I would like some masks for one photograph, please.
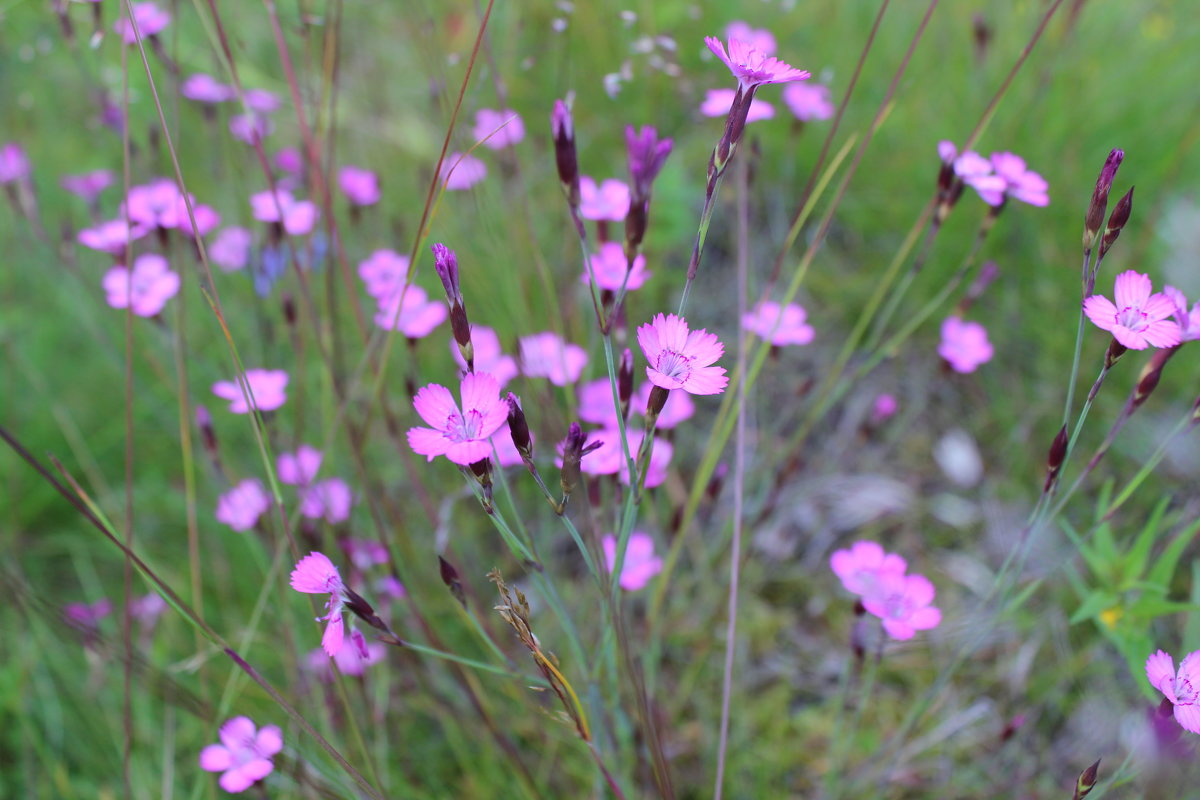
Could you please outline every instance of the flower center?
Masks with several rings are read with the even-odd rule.
[[[1176,678],[1174,690],[1177,705],[1194,705],[1197,699],[1197,691],[1193,687],[1190,681],[1185,678]]]
[[[454,412],[448,418],[444,429],[448,437],[457,443],[479,439],[482,426],[482,414],[476,410],[469,410],[464,417]]]
[[[1116,318],[1117,323],[1122,326],[1133,331],[1138,332],[1144,331],[1148,326],[1147,318],[1149,316],[1137,306],[1126,306],[1119,311]]]
[[[691,364],[693,360],[691,357],[668,350],[664,350],[659,356],[656,367],[658,371],[681,382],[685,382],[692,370]]]

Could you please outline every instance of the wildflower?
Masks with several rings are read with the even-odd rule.
[[[229,272],[244,269],[249,259],[252,240],[252,234],[248,229],[234,226],[223,229],[208,246],[207,253],[211,261],[224,271]]]
[[[324,554],[314,551],[301,559],[291,573],[290,582],[293,589],[301,593],[323,594],[328,593],[330,597],[325,606],[328,613],[317,621],[327,621],[327,626],[322,638],[322,647],[329,656],[334,656],[343,646],[345,633],[343,622],[343,609],[348,600],[347,591],[337,568]]]
[[[114,24],[113,29],[123,40],[127,44],[136,44],[139,35],[144,38],[153,36],[162,31],[169,23],[171,18],[168,12],[159,8],[152,2],[132,3],[132,12],[133,22],[123,16]],[[134,28],[136,22],[136,34]]]
[[[665,315],[660,313],[650,322],[638,328],[638,340],[648,360],[647,376],[655,385],[667,390],[681,389],[693,394],[715,394],[723,392],[728,382],[724,368],[711,365],[725,352],[716,335],[702,329],[690,332],[686,320],[673,314]]]
[[[619,583],[622,589],[633,591],[643,588],[651,578],[661,572],[663,564],[662,559],[654,554],[654,539],[643,532],[633,531],[628,540]],[[615,568],[617,539],[610,534],[601,538],[607,568],[610,572]]]
[[[76,175],[67,175],[61,179],[60,184],[65,190],[79,197],[89,204],[94,202],[100,193],[115,182],[115,174],[110,170],[102,169]]]
[[[474,366],[477,371],[490,374],[495,378],[500,386],[506,385],[519,371],[515,359],[503,353],[498,336],[494,330],[485,326],[475,326],[470,330],[474,357]],[[450,342],[451,353],[461,369],[466,370],[467,364],[453,337]]]
[[[687,392],[671,392],[668,397],[656,420],[656,427],[662,429],[672,429],[693,416],[695,411],[695,405],[690,396]],[[650,397],[654,384],[646,382],[639,387],[634,407],[637,413],[644,415],[649,407]]]
[[[418,392],[413,402],[418,413],[430,427],[418,427],[410,429],[407,434],[408,442],[416,453],[427,456],[428,461],[439,455],[445,455],[451,462],[466,466],[485,458],[492,452],[488,440],[507,419],[508,406],[499,396],[500,386],[494,377],[485,373],[470,373],[463,377],[461,385],[462,409],[461,413],[449,390],[437,384],[427,385]]]
[[[632,194],[635,198],[640,196],[648,202],[652,183],[662,168],[672,149],[673,140],[669,138],[660,139],[656,130],[650,126],[643,126],[640,131],[636,131],[633,126],[626,126],[626,141],[629,167],[633,189]]]
[[[268,90],[257,88],[253,88],[245,91],[243,96],[245,104],[250,110],[260,114],[271,114],[280,108],[281,101],[278,95]]]
[[[205,236],[219,225],[221,218],[217,211],[208,205],[192,203],[191,215],[188,211],[187,205],[182,196],[177,200],[176,223],[175,227],[184,235],[192,239]],[[194,227],[192,221],[194,217],[195,223]]]
[[[630,193],[628,185],[616,179],[606,179],[599,186],[591,176],[581,176],[579,184],[580,192],[579,215],[585,219],[608,221],[623,221],[629,211]]]
[[[427,293],[419,286],[411,285],[404,291],[398,291],[389,297],[379,301],[377,312],[374,319],[376,326],[386,330],[398,330],[410,339],[419,339],[428,335],[448,317],[447,307],[439,302],[429,300]]]
[[[727,39],[735,39],[743,42],[767,56],[775,55],[776,47],[776,41],[774,36],[769,30],[752,28],[749,23],[742,21],[733,21],[725,28],[725,35]]]
[[[134,599],[130,605],[130,614],[135,619],[146,629],[152,629],[160,616],[166,611],[168,604],[157,592],[151,592],[141,597]]]
[[[501,150],[516,144],[524,139],[525,131],[523,121],[517,113],[509,109],[502,110],[480,109],[475,116],[474,138],[490,149]]]
[[[1113,181],[1124,156],[1124,151],[1120,149],[1113,149],[1108,156],[1097,179],[1085,218],[1085,228],[1083,238],[1084,247],[1089,250],[1102,226]]]
[[[745,42],[735,38],[728,38],[728,52],[720,40],[714,37],[706,37],[705,42],[711,51],[726,64],[738,81],[740,89],[744,92],[751,91],[759,85],[787,82],[806,79],[811,76],[808,71],[795,68]]]
[[[224,773],[219,780],[220,787],[229,793],[241,793],[271,773],[275,767],[270,758],[282,750],[282,732],[278,726],[270,725],[258,729],[252,720],[244,716],[229,719],[221,728],[219,733],[220,743],[206,746],[199,755],[199,765],[206,771]]]
[[[400,581],[393,576],[389,575],[383,577],[376,582],[375,587],[376,591],[380,594],[395,599],[403,599],[406,595],[406,590]]]
[[[445,157],[439,176],[439,181],[443,182],[446,190],[466,190],[483,180],[487,174],[487,167],[483,161],[469,154],[454,152]]]
[[[0,147],[0,184],[17,183],[28,179],[31,169],[29,160],[22,146],[15,142],[9,142]]]
[[[340,169],[338,175],[339,185],[351,204],[358,206],[368,206],[377,203],[381,196],[378,177],[374,172],[359,167],[347,165]]]
[[[435,269],[446,293],[453,337],[463,358],[472,370],[474,365],[474,351],[472,343],[470,325],[460,284],[457,258],[455,252],[441,243],[436,243],[431,247],[435,260]]]
[[[247,144],[253,145],[255,141],[264,139],[274,131],[274,123],[270,118],[256,114],[238,114],[230,117],[228,124],[229,131],[235,138]]]
[[[1191,341],[1200,339],[1200,301],[1194,304],[1190,312],[1187,308],[1187,301],[1182,292],[1173,286],[1168,285],[1164,287],[1163,294],[1167,296],[1174,306],[1173,315],[1180,329],[1180,336],[1181,342]]]
[[[389,555],[386,547],[378,541],[374,540],[349,537],[341,540],[340,544],[347,557],[358,570],[365,570],[376,565],[386,564],[389,560]]]
[[[68,603],[63,607],[64,617],[67,623],[84,630],[93,631],[97,630],[99,621],[112,613],[112,602],[106,598],[102,598],[92,603]]]
[[[260,516],[270,508],[271,498],[257,479],[250,478],[242,481],[218,497],[216,519],[239,533],[252,529],[257,523]]]
[[[229,101],[235,98],[236,94],[233,87],[221,83],[211,76],[204,73],[198,73],[189,76],[180,86],[180,93],[185,97],[200,103],[215,104]]]
[[[898,404],[896,399],[892,394],[884,393],[877,396],[873,404],[871,416],[872,422],[877,423],[884,421],[894,415],[898,409]]]
[[[77,239],[80,244],[91,249],[119,256],[124,253],[128,244],[143,237],[150,231],[141,225],[132,225],[124,219],[115,219],[100,223],[93,227],[81,230],[77,235]]]
[[[1184,729],[1194,733],[1200,733],[1200,706],[1197,702],[1200,698],[1200,651],[1193,652],[1183,658],[1176,674],[1172,657],[1164,651],[1158,650],[1147,659],[1145,667],[1147,678],[1152,687],[1161,692],[1173,706],[1175,719]]]
[[[330,524],[336,525],[346,521],[349,517],[353,501],[353,492],[346,482],[338,478],[329,478],[316,483],[303,490],[300,514],[311,519],[323,519]]]
[[[273,160],[276,167],[280,170],[290,175],[299,175],[303,169],[304,161],[302,156],[297,148],[283,148],[276,153]]]
[[[278,478],[281,482],[289,485],[306,486],[312,482],[319,470],[323,457],[322,452],[308,445],[301,445],[294,453],[284,452],[277,457],[276,469]]]
[[[899,555],[888,553],[877,543],[869,541],[858,541],[853,544],[849,550],[838,550],[833,553],[830,560],[830,567],[840,580],[847,591],[862,596],[873,590],[879,582],[880,576],[886,573],[904,574],[907,568],[905,560]]]
[[[576,146],[573,125],[573,120],[569,106],[561,100],[556,99],[551,118],[555,147],[556,167],[562,187],[569,205],[573,209],[577,209],[580,202],[581,184],[578,168]]]
[[[935,595],[934,585],[925,577],[917,574],[906,575],[893,571],[879,573],[875,585],[863,596],[862,603],[868,612],[880,618],[885,631],[894,639],[905,640],[912,638],[917,630],[930,630],[942,622],[940,609],[931,605]]]
[[[544,332],[519,339],[521,367],[525,375],[531,377],[547,377],[554,385],[563,386],[577,381],[588,360],[586,352],[581,346],[565,342],[554,332]]]
[[[627,291],[639,289],[652,274],[645,269],[645,257],[641,255],[636,256],[630,269],[624,250],[620,244],[613,242],[606,242],[601,245],[599,252],[592,256],[591,265],[597,285],[601,289],[616,292],[624,285]],[[580,281],[586,285],[589,281],[589,275],[585,269]]]
[[[250,200],[254,217],[260,221],[280,224],[287,233],[294,236],[302,236],[312,231],[319,216],[319,210],[313,202],[295,200],[290,192],[280,189],[273,194],[269,190],[251,195]]]
[[[1024,160],[1009,152],[993,153],[987,161],[977,153],[967,151],[955,159],[955,171],[966,183],[976,189],[982,199],[991,206],[997,207],[1002,205],[1008,196],[1035,206],[1045,206],[1049,203],[1047,182],[1039,174],[1027,169]]]
[[[781,93],[782,99],[796,118],[802,122],[826,120],[832,117],[836,111],[832,102],[829,87],[820,84],[792,83],[784,87]]]
[[[1090,320],[1102,330],[1110,331],[1118,343],[1130,349],[1141,350],[1148,346],[1169,347],[1179,344],[1181,340],[1180,325],[1167,319],[1176,311],[1176,305],[1167,294],[1152,292],[1152,282],[1148,275],[1129,270],[1116,276],[1114,291],[1115,304],[1103,296],[1093,295],[1084,300],[1083,310]]]
[[[130,221],[151,229],[156,228],[171,229],[179,226],[179,209],[182,196],[175,181],[165,178],[158,178],[147,184],[130,187],[124,206],[124,213]]]
[[[784,306],[772,301],[762,301],[742,316],[742,327],[776,346],[789,345],[802,345],[810,343],[814,337],[814,329],[805,322],[806,312],[799,304],[791,303]]]
[[[577,394],[579,402],[578,413],[579,417],[582,421],[611,427],[615,429],[617,423],[618,411],[614,401],[612,387],[608,378],[601,378],[578,385]]]
[[[613,425],[592,433],[589,445],[596,444],[595,454],[582,464],[582,471],[591,475],[617,475],[621,483],[630,485],[629,463],[621,444],[620,431]],[[649,461],[644,482],[645,488],[653,488],[665,482],[673,454],[673,445],[656,436],[652,441]],[[626,435],[630,453],[636,458],[645,437],[644,430],[626,428]]]
[[[733,89],[721,88],[708,90],[700,107],[701,114],[708,117],[723,117],[729,114],[737,95],[737,91]],[[744,123],[767,119],[772,119],[775,115],[774,106],[767,102],[753,97]]]
[[[960,317],[951,316],[944,320],[941,327],[941,341],[938,347],[938,354],[949,363],[952,369],[960,373],[971,373],[984,363],[990,361],[994,353],[993,347],[989,341],[984,326],[976,322],[965,322]]]
[[[351,638],[363,638],[362,646],[343,647],[332,659],[320,648],[315,649],[307,655],[307,666],[315,672],[321,680],[329,682],[333,679],[332,667],[336,666],[337,670],[344,675],[361,678],[367,667],[383,660],[386,653],[386,647],[378,642],[367,642],[360,632],[352,631]]]
[[[283,405],[286,400],[286,389],[289,379],[288,374],[282,370],[255,369],[245,370],[245,379],[253,399],[254,407],[261,411],[269,411],[277,409]],[[222,381],[213,384],[212,391],[217,396],[230,401],[230,412],[240,414],[248,413],[250,409],[241,387],[240,382]]]
[[[563,500],[556,506],[557,513],[562,514],[567,500],[578,484],[581,474],[581,462],[584,457],[596,451],[604,445],[603,441],[590,440],[578,423],[573,422],[569,426],[567,436],[559,445],[561,470],[560,477],[560,487],[563,493]]]
[[[144,317],[152,317],[160,313],[168,300],[177,294],[180,287],[180,278],[178,274],[170,270],[166,259],[159,254],[145,253],[136,259],[132,270],[124,266],[116,266],[108,271],[103,280],[103,286],[107,294],[107,302],[111,307],[119,309],[130,307],[134,314]]]
[[[381,249],[375,251],[366,259],[359,263],[358,274],[363,281],[369,294],[380,302],[398,292],[406,281],[409,270],[409,258],[390,249]]]

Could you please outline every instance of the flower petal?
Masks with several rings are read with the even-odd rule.
[[[1092,295],[1085,299],[1083,306],[1084,312],[1092,323],[1101,329],[1110,332],[1116,324],[1116,318],[1118,310],[1114,304],[1105,297],[1098,295]]]
[[[255,740],[255,748],[259,754],[265,757],[271,756],[279,752],[283,746],[281,729],[275,725],[268,725],[263,727],[259,730]]]
[[[232,754],[229,749],[219,744],[211,744],[202,749],[199,756],[199,763],[203,770],[213,772],[224,771],[230,768],[233,762]]]
[[[413,401],[414,408],[426,423],[438,430],[444,430],[450,415],[459,415],[459,409],[451,393],[447,388],[437,384],[429,384],[418,391]]]
[[[1148,657],[1145,666],[1146,675],[1150,684],[1165,695],[1169,699],[1174,702],[1173,682],[1176,675],[1172,657],[1161,649]]]
[[[244,716],[239,716],[231,719],[222,725],[219,734],[220,742],[229,750],[235,752],[254,740],[256,727],[252,720]]]
[[[1115,305],[1119,308],[1134,306],[1142,307],[1150,297],[1152,292],[1152,282],[1148,275],[1142,274],[1131,269],[1118,275],[1115,281],[1114,294]]]

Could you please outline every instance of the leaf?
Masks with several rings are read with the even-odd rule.
[[[1097,617],[1103,611],[1118,604],[1119,600],[1118,596],[1112,592],[1102,591],[1094,591],[1083,600],[1081,605],[1071,617],[1068,623],[1073,625],[1084,620]]]
[[[1178,534],[1166,547],[1147,576],[1148,582],[1167,587],[1172,579],[1178,563],[1185,549],[1200,530],[1200,517]]]
[[[1186,611],[1200,610],[1200,606],[1190,602],[1173,601],[1158,597],[1141,597],[1126,609],[1130,616],[1151,620],[1160,616]]]
[[[1125,578],[1130,580],[1140,578],[1145,568],[1153,544],[1156,539],[1162,519],[1171,500],[1170,496],[1164,496],[1159,502],[1149,517],[1125,558],[1122,571]]]
[[[1093,574],[1103,576],[1107,570],[1107,564],[1096,550],[1082,539],[1070,524],[1064,519],[1059,519],[1060,526],[1073,543]]]

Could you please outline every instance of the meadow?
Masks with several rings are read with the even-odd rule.
[[[1200,385],[1200,116],[1194,81],[1200,18],[1171,0],[809,1],[285,2],[15,0],[0,4],[0,302],[0,580],[0,797],[127,798],[978,798],[1189,797],[1195,784],[1200,687]]]

